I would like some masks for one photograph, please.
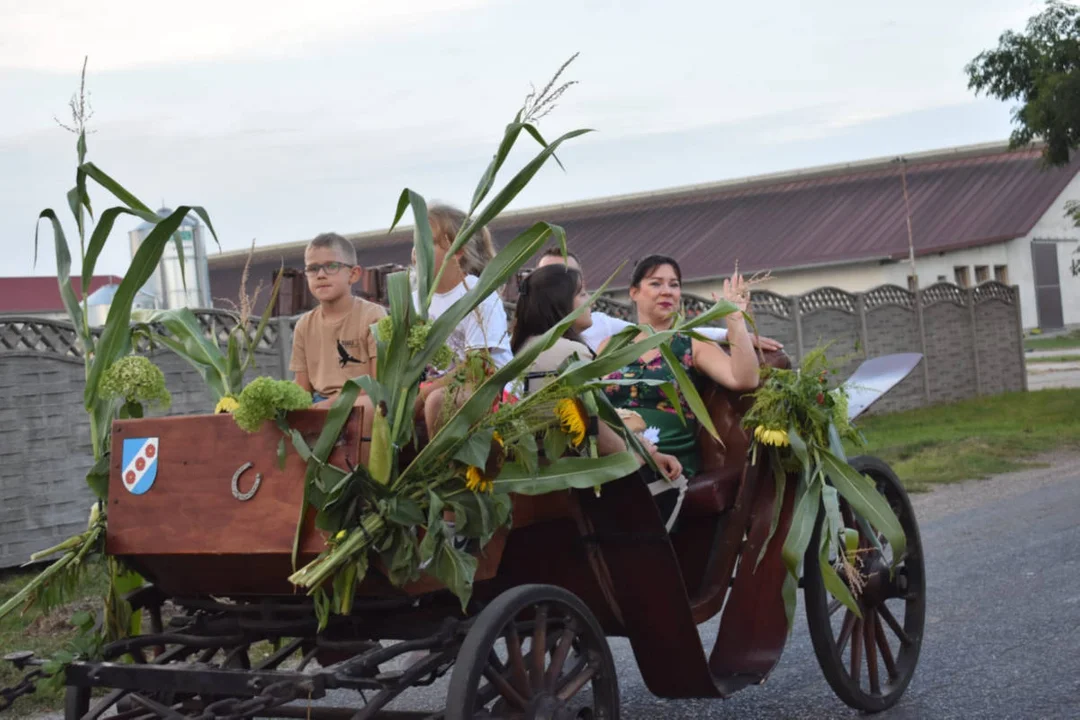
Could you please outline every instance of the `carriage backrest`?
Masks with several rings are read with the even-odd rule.
[[[743,417],[750,407],[752,400],[748,393],[735,392],[711,381],[701,395],[722,443],[717,443],[703,427],[699,432],[698,444],[703,471],[718,470],[729,467],[729,462],[733,460],[741,464],[745,460],[749,445],[749,436],[741,426]],[[764,365],[775,368],[786,369],[791,367],[791,360],[782,352],[764,353]]]

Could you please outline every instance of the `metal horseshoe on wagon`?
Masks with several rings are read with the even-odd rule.
[[[304,498],[304,464],[297,456],[278,466],[273,441],[252,441],[225,416],[154,418],[117,421],[113,441],[155,458],[155,475],[141,494],[131,490],[144,480],[111,474],[107,550],[152,582],[129,599],[151,619],[146,633],[107,645],[102,660],[73,662],[67,669],[66,720],[91,720],[113,713],[126,718],[442,718],[448,720],[620,718],[619,680],[607,639],[628,638],[646,688],[660,698],[723,698],[768,680],[790,636],[782,593],[787,572],[779,543],[768,543],[773,517],[783,529],[792,521],[794,484],[779,498],[769,463],[749,460],[750,435],[738,420],[749,408],[749,398],[714,384],[701,394],[716,427],[728,428],[719,442],[701,440],[703,470],[690,481],[677,528],[668,533],[646,484],[636,475],[612,481],[598,495],[592,488],[529,496],[512,494],[513,522],[478,552],[472,598],[465,610],[445,586],[428,573],[398,588],[387,580],[391,567],[374,560],[347,612],[332,614],[320,629],[312,598],[296,593],[286,580],[295,562],[309,562],[332,540],[312,522],[296,523]],[[830,597],[812,539],[800,581],[812,645],[826,680],[841,701],[861,711],[878,712],[892,706],[904,692],[917,666],[925,617],[925,575],[919,531],[909,500],[891,468],[874,457],[848,460],[882,494],[903,527],[907,546],[900,555],[841,498],[838,506],[853,540],[848,550],[862,578],[856,613]],[[912,372],[920,355],[870,359],[849,381],[853,417]],[[251,460],[233,475],[233,495],[253,494],[264,484],[260,503],[238,502],[220,492],[221,463],[213,448],[240,447]],[[340,468],[357,466],[361,444],[361,424],[354,410],[330,456]],[[445,696],[432,711],[414,712],[387,709],[414,689],[439,683]],[[319,429],[318,411],[294,412],[292,423],[301,433]],[[718,632],[711,648],[700,638],[699,625],[719,616]],[[265,470],[246,493],[240,493],[239,481],[254,466]],[[772,352],[765,361],[774,368],[791,367],[785,355]],[[826,521],[820,512],[812,532],[819,539]],[[192,448],[185,458],[168,449]]]

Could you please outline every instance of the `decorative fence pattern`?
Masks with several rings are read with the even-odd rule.
[[[884,286],[858,295],[827,287],[793,298],[760,291],[752,294],[752,311],[760,334],[778,339],[796,360],[818,345],[831,341],[831,357],[849,357],[842,370],[849,373],[863,358],[898,352],[921,352],[927,360],[874,409],[892,411],[985,394],[1025,389],[1026,381],[1017,289],[989,282],[968,291],[945,283],[914,293],[896,286]],[[23,563],[30,554],[84,529],[92,497],[83,480],[90,464],[89,429],[82,406],[84,374],[81,348],[70,324],[29,317],[0,317],[0,568]],[[138,348],[162,368],[173,399],[171,414],[209,413],[213,403],[196,371],[175,355],[141,341]],[[272,319],[256,352],[256,366],[250,374],[286,377],[293,330],[297,317]],[[234,314],[214,310],[195,311],[208,336],[223,344],[237,320]],[[601,298],[595,309],[632,321],[634,308],[611,298]],[[703,298],[684,296],[687,314],[697,314],[711,305]]]

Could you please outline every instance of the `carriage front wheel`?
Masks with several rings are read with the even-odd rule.
[[[480,613],[461,646],[452,672],[447,699],[446,720],[485,720],[499,718],[519,718],[525,720],[619,720],[619,695],[615,667],[607,640],[596,619],[582,601],[565,589],[548,585],[524,585],[502,593]]]
[[[828,683],[840,699],[851,707],[868,712],[884,711],[898,700],[910,682],[918,661],[925,620],[925,567],[919,531],[908,496],[890,467],[878,458],[859,456],[848,461],[856,470],[870,477],[887,500],[900,521],[907,539],[907,551],[892,575],[887,571],[893,560],[891,549],[883,537],[879,535],[880,552],[860,527],[859,548],[856,565],[867,582],[858,599],[862,617],[858,617],[829,595],[825,588],[816,556],[823,519],[820,513],[804,565],[804,591],[808,625],[815,653]],[[846,528],[858,528],[852,509],[840,498],[841,510]]]

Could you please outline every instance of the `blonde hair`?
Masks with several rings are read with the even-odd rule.
[[[486,266],[495,255],[495,249],[490,231],[484,226],[476,231],[461,250],[463,254],[459,262],[462,272],[467,275],[480,275]],[[434,242],[443,248],[449,248],[458,234],[466,218],[465,213],[451,206],[438,204],[430,207],[428,213],[432,229]]]

